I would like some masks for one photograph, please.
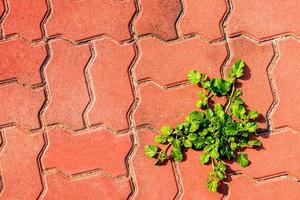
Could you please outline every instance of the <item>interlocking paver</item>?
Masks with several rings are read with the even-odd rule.
[[[186,115],[195,108],[195,99],[191,97],[196,96],[199,89],[194,86],[187,86],[182,88],[170,89],[166,90],[160,88],[155,85],[151,84],[145,84],[140,86],[140,102],[134,114],[134,118],[137,125],[149,124],[158,129],[162,126],[167,124],[172,125],[176,125],[176,123],[183,121]]]
[[[286,132],[279,133],[275,135],[271,135],[267,137],[259,137],[263,144],[263,147],[260,149],[253,149],[249,148],[245,151],[248,155],[248,157],[251,162],[250,166],[245,168],[241,168],[236,162],[231,166],[232,170],[240,172],[244,174],[253,178],[259,178],[276,174],[284,173],[288,173],[291,175],[296,176],[300,178],[300,168],[299,164],[300,156],[300,135],[293,133],[289,131],[284,131]]]
[[[272,120],[276,128],[278,127],[289,126],[300,131],[300,124],[297,116],[300,112],[300,106],[298,106],[298,102],[300,98],[300,81],[298,75],[300,66],[298,57],[300,52],[300,44],[298,41],[290,39],[290,40],[280,42],[279,45],[280,57],[277,64],[276,64],[273,72],[275,79],[277,87],[277,91],[279,98],[279,102],[275,110]]]
[[[136,199],[144,200],[145,199],[150,200],[165,199],[163,200],[174,199],[178,191],[176,185],[176,181],[172,166],[170,162],[166,163],[166,165],[158,166],[154,166],[154,160],[146,157],[144,153],[144,149],[147,144],[153,144],[153,138],[155,134],[149,130],[140,130],[138,133],[139,146],[137,151],[134,156],[132,162],[133,168],[135,172],[137,181],[138,193],[137,191]],[[163,144],[159,146],[163,149]],[[158,181],[157,177],[161,177],[159,181]]]
[[[136,32],[140,35],[153,34],[159,37],[164,40],[169,40],[177,38],[176,26],[176,22],[182,10],[180,0],[163,0],[165,1],[157,0],[140,0],[139,3],[141,7],[140,14],[135,24]]]
[[[234,177],[232,181],[229,184],[229,190],[230,190],[228,199],[233,200],[240,200],[238,199],[247,200],[260,199],[281,200],[298,200],[300,195],[300,184],[295,181],[284,178],[274,180],[266,181],[261,183],[255,184],[241,177]]]
[[[291,34],[300,35],[300,27],[298,21],[300,15],[299,11],[300,7],[300,4],[298,0],[290,0],[286,1],[278,0],[268,0],[264,1],[256,0],[243,2],[237,0],[233,0],[233,10],[229,18],[227,27],[229,35],[244,34],[257,38],[255,39],[263,39],[274,36],[282,34]]]
[[[103,176],[100,174],[95,176],[78,178],[74,179],[69,179],[58,173],[46,174],[47,184],[48,188],[44,198],[46,200],[55,200],[66,199],[79,200],[84,199],[93,200],[97,200],[100,198],[104,200],[111,200],[126,199],[129,195],[131,191],[130,185],[128,180],[119,181],[115,181],[110,178]]]
[[[34,46],[27,43],[23,40],[19,39],[12,40],[6,41],[0,43],[0,54],[3,59],[0,59],[0,81],[11,79],[16,79],[21,82],[31,84],[37,84],[42,82],[40,71],[41,66],[45,59],[47,55],[46,49],[44,45],[38,45]]]
[[[80,129],[84,127],[82,115],[89,101],[89,97],[84,72],[85,67],[91,55],[88,45],[76,46],[63,40],[58,40],[50,42],[52,51],[50,61],[46,69],[46,74],[50,90],[51,100],[47,109],[45,117],[47,124],[51,124],[62,123],[73,130]]]
[[[45,100],[44,94],[42,90],[31,90],[23,87],[16,84],[11,84],[7,85],[2,85],[0,88],[0,100],[1,98],[0,107],[1,112],[0,119],[0,125],[10,124],[11,123],[15,123],[20,126],[26,129],[36,129],[40,128],[40,124],[38,116],[39,112],[43,105]]]
[[[196,69],[213,77],[215,76],[219,76],[220,67],[224,61],[227,55],[225,44],[210,44],[198,38],[184,40],[179,42],[167,44],[155,38],[147,38],[140,41],[141,56],[136,67],[135,66],[136,76],[139,79],[150,79],[166,85],[186,80],[187,78],[186,74],[189,70]]]
[[[97,56],[91,67],[90,72],[94,90],[95,102],[92,106],[88,116],[91,124],[105,123],[113,128],[118,130],[127,129],[128,127],[127,113],[134,99],[130,82],[128,70],[135,56],[135,50],[133,45],[120,45],[110,40],[96,41]]]
[[[227,9],[226,2],[221,0],[202,1],[188,0],[184,0],[184,14],[180,22],[179,26],[181,31],[183,35],[192,34],[197,34],[206,39],[211,40],[221,38],[223,34],[220,27],[221,21]]]
[[[1,191],[0,198],[3,199],[36,199],[42,189],[41,181],[38,167],[37,158],[44,144],[43,138],[41,134],[36,134],[32,135],[25,133],[20,130],[16,128],[14,128],[3,131],[1,137],[4,143],[3,144],[0,157],[1,161],[1,179],[3,186],[2,185],[3,190]]]
[[[46,1],[28,0],[24,1],[16,0],[7,0],[9,8],[8,14],[4,20],[3,24],[3,28],[5,35],[16,34],[20,35],[25,38],[29,40],[33,40],[41,38],[42,36],[40,25],[47,11],[47,6]]]
[[[79,134],[75,134],[62,129],[54,129],[48,132],[49,145],[44,154],[43,161],[45,168],[56,168],[69,174],[73,174],[90,170],[100,169],[115,176],[126,174],[127,170],[125,164],[125,158],[131,147],[131,142],[130,135],[128,134],[122,136],[118,136],[106,130],[90,131]]]
[[[200,156],[202,152],[198,151],[190,150],[186,152],[186,160],[183,161],[178,164],[179,166],[179,170],[181,175],[181,179],[183,186],[183,199],[186,200],[198,200],[201,196],[201,199],[206,200],[219,200],[221,199],[223,195],[219,193],[213,193],[209,191],[208,190],[206,186],[206,181],[208,177],[208,173],[212,171],[212,167],[200,164],[199,160],[199,156]]]
[[[49,35],[62,35],[76,41],[104,34],[109,36],[119,41],[130,39],[129,23],[136,10],[134,0],[113,1],[109,1],[71,0],[67,2],[60,0],[52,0],[52,14],[46,25],[47,30]]]
[[[234,62],[238,59],[244,60],[246,64],[245,75],[239,82],[243,93],[243,98],[247,106],[251,109],[256,110],[264,116],[259,116],[259,128],[266,128],[266,116],[269,109],[273,102],[273,98],[268,76],[267,71],[269,65],[274,55],[274,52],[271,44],[265,44],[259,45],[247,39],[240,38],[234,40],[229,43],[231,47],[233,56],[227,69],[229,69]]]
[[[105,1],[85,0],[44,0],[38,1],[0,0],[0,145],[0,168],[1,176],[0,199],[79,199],[123,200],[128,198],[145,200],[152,199],[220,200],[261,199],[299,199],[300,159],[300,128],[297,117],[300,83],[297,78],[300,47],[300,26],[298,22],[300,5],[298,0],[233,1],[221,0],[200,1],[194,0],[109,0]],[[264,143],[261,149],[245,149],[251,162],[249,167],[241,168],[236,162],[230,163],[228,181],[220,187],[219,193],[208,192],[206,181],[213,167],[199,164],[199,156],[204,152],[188,150],[183,162],[175,164],[170,161],[159,167],[154,165],[154,160],[146,157],[143,150],[147,144],[155,144],[154,137],[161,126],[182,122],[187,114],[196,109],[197,94],[202,88],[188,84],[186,75],[189,70],[196,69],[214,78],[224,74],[237,58],[246,61],[246,74],[236,86],[241,89],[247,106],[261,113],[259,127],[263,129],[269,128],[270,134],[257,137]],[[225,103],[226,99],[213,97],[213,101]]]

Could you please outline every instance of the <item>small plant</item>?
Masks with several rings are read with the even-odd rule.
[[[204,90],[198,93],[199,98],[196,102],[196,106],[199,110],[192,111],[185,119],[182,123],[178,123],[175,128],[168,126],[163,126],[159,135],[155,136],[155,142],[166,145],[163,150],[153,145],[146,145],[145,150],[146,156],[156,158],[155,165],[160,165],[168,159],[172,159],[178,162],[183,161],[183,150],[191,148],[197,150],[203,150],[199,160],[201,164],[206,164],[211,163],[213,170],[209,174],[207,182],[207,187],[211,192],[216,192],[220,184],[226,177],[226,166],[222,160],[235,160],[240,166],[245,167],[249,165],[248,154],[241,152],[248,147],[259,147],[263,144],[257,139],[251,139],[257,128],[257,124],[255,120],[260,114],[253,110],[249,110],[245,107],[244,102],[241,97],[242,91],[236,88],[237,80],[243,76],[244,66],[244,61],[238,59],[230,69],[227,79],[215,78],[209,79],[207,75],[194,70],[188,72],[188,79],[190,83],[201,86]],[[227,96],[227,102],[224,106],[219,103],[213,103],[210,98],[215,97]]]

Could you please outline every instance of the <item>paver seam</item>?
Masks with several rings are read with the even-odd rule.
[[[182,8],[180,13],[177,18],[175,22],[175,26],[177,37],[178,38],[182,38],[183,36],[180,28],[180,24],[183,17],[185,13],[185,5],[184,0],[179,0],[181,7]]]
[[[273,126],[269,127],[272,129],[275,129],[272,124],[273,122],[272,118],[277,109],[279,105],[280,100],[279,93],[274,75],[273,76],[274,70],[276,65],[270,69],[270,79],[272,86],[272,93],[274,93],[275,99],[276,99],[270,111],[269,115],[268,120],[270,120],[270,124]],[[281,40],[278,41],[274,40],[273,45],[274,50],[278,53],[278,57],[277,60],[279,60],[280,56],[280,50],[278,46],[279,41],[280,42],[285,42]],[[299,41],[298,38],[287,36],[289,37],[285,37],[285,39],[292,39],[300,43],[300,39]],[[288,125],[284,125],[276,128],[287,128],[294,130],[294,129],[288,126]],[[295,130],[297,133],[298,131]]]
[[[266,128],[270,130],[274,129],[272,122],[272,116],[279,102],[279,96],[277,86],[275,81],[275,77],[273,76],[273,72],[278,60],[279,60],[280,56],[279,48],[278,47],[276,41],[273,41],[272,44],[274,55],[272,59],[270,64],[267,69],[267,73],[269,81],[269,85],[270,83],[273,99],[273,101],[269,109],[268,110],[266,117],[267,125],[268,127]]]
[[[229,39],[228,37],[226,24],[230,15],[232,11],[231,2],[230,0],[225,0],[227,8],[225,13],[220,23],[220,28],[223,35],[224,40],[227,53],[227,55],[223,63],[220,67],[220,74],[222,78],[224,78],[226,77],[225,73],[225,69],[228,64],[228,63],[232,57],[232,51],[229,44]]]
[[[6,146],[6,138],[4,132],[5,131],[0,129],[0,137],[1,141],[0,150],[0,157],[1,157],[3,150]],[[2,192],[4,189],[4,185],[3,176],[1,168],[0,167],[0,198],[2,194]],[[0,166],[1,167],[1,164]]]
[[[68,173],[60,169],[53,167],[54,168],[49,168],[45,170],[44,174],[46,175],[54,173],[57,173],[63,175],[63,176],[68,178],[71,179],[87,178],[93,176],[102,175],[100,176],[106,177],[112,180],[113,181],[117,181],[128,180],[129,178],[126,174],[116,175],[111,174],[105,171],[100,168],[93,169],[86,171],[72,174],[68,174]]]
[[[231,59],[233,55],[231,47],[229,43],[230,41],[230,39],[227,32],[227,24],[230,14],[231,16],[232,10],[232,4],[231,0],[226,0],[227,10],[227,12],[225,16],[224,17],[222,24],[222,29],[221,29],[224,35],[224,40],[226,44],[227,56],[227,60],[226,58],[223,64],[220,69],[221,76],[222,78],[226,78],[226,68],[229,66],[226,66],[230,63],[228,63]]]
[[[88,92],[89,96],[89,100],[90,99],[83,112],[82,115],[84,123],[84,128],[88,128],[90,125],[89,119],[88,115],[91,108],[95,101],[95,94],[92,79],[90,73],[91,66],[93,63],[97,55],[97,53],[94,42],[92,40],[89,44],[90,53],[91,55],[84,69],[84,75]]]
[[[37,157],[37,161],[41,180],[42,188],[37,198],[39,200],[41,196],[46,193],[47,189],[47,184],[46,179],[44,175],[44,166],[42,160],[42,158],[44,154],[48,147],[49,143],[48,137],[47,124],[45,118],[45,114],[49,104],[50,104],[51,100],[50,88],[49,88],[47,75],[46,73],[46,69],[52,57],[50,45],[46,42],[45,43],[47,55],[40,69],[40,72],[43,83],[45,83],[44,94],[46,98],[46,99],[39,113],[39,117],[38,117],[42,126],[42,130],[43,130],[42,134],[43,136],[44,144],[42,148]],[[46,40],[47,36],[47,32],[45,26],[48,20],[51,15],[51,8],[48,0],[45,1],[47,8],[47,10],[41,22],[40,27],[42,33],[42,37],[44,41]]]
[[[129,200],[134,199],[135,196],[138,190],[136,176],[132,163],[132,160],[137,150],[139,143],[133,115],[134,112],[133,112],[136,108],[140,98],[138,89],[137,88],[137,83],[134,71],[136,65],[140,57],[140,48],[138,42],[138,37],[136,33],[135,27],[135,23],[139,16],[140,15],[141,7],[139,0],[134,0],[135,6],[135,12],[133,16],[130,21],[129,26],[130,34],[132,37],[133,41],[133,45],[135,52],[135,56],[130,65],[127,72],[130,80],[130,84],[132,89],[133,97],[134,99],[127,113],[127,118],[129,126],[129,128],[131,131],[131,138],[132,144],[131,148],[126,157],[125,161],[126,167],[128,171],[128,175],[130,180],[129,182],[130,182],[131,191],[127,198]]]
[[[2,40],[4,33],[3,26],[3,22],[6,17],[7,16],[9,11],[8,0],[2,0],[4,7],[4,11],[0,17],[0,40]]]
[[[296,181],[294,182],[300,183],[299,180],[295,180],[294,178],[287,175],[281,175],[271,178],[264,180],[254,180],[241,174],[237,174],[235,175],[231,175],[231,177],[240,177],[253,184],[254,184],[254,185],[267,183],[273,181],[279,181],[285,179],[287,179],[291,181]],[[230,198],[231,190],[230,192],[230,188],[229,186],[227,193],[228,191],[228,193],[224,199],[224,200],[228,200]]]

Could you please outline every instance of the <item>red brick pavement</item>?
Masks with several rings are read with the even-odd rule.
[[[254,0],[250,1],[224,0],[199,1],[193,0],[107,0],[103,1],[85,0],[2,0],[0,4],[0,148],[0,199],[7,200],[55,199],[120,200],[130,199],[151,200],[171,199],[202,200],[224,199],[237,200],[300,200],[300,126],[298,114],[300,110],[298,103],[300,96],[299,65],[300,43],[300,0]],[[174,125],[195,107],[195,95],[199,89],[186,83],[186,72],[191,69],[197,69],[212,76],[223,76],[233,61],[239,58],[247,62],[247,72],[242,82],[246,105],[262,113],[259,126],[265,132],[260,137],[264,145],[262,150],[247,149],[252,164],[244,169],[233,163],[230,170],[237,172],[231,175],[217,194],[207,191],[205,184],[209,167],[200,165],[198,160],[199,152],[188,151],[186,160],[181,163],[170,162],[160,167],[153,166],[153,160],[145,158],[143,150],[145,145],[152,142],[160,127],[165,124]]]

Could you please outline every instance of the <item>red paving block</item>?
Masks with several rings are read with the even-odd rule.
[[[299,61],[300,47],[300,43],[294,40],[290,39],[279,43],[280,57],[275,67],[273,72],[278,90],[279,102],[277,107],[275,107],[275,111],[272,120],[276,128],[278,127],[289,126],[300,131],[300,124],[297,116],[300,112],[300,107],[298,103],[300,96],[300,81],[298,76],[299,74],[299,68],[300,66]]]
[[[200,151],[189,150],[186,154],[186,160],[183,161],[179,163],[179,168],[184,191],[183,194],[183,199],[186,200],[197,200],[201,197],[201,200],[218,200],[222,199],[223,194],[219,193],[214,193],[209,191],[206,186],[206,181],[208,178],[208,173],[212,171],[212,166],[208,165],[202,165],[199,161],[199,156],[200,156],[202,152]]]
[[[140,86],[140,101],[136,111],[134,114],[134,118],[137,126],[139,125],[148,124],[152,125],[155,129],[160,129],[161,126],[166,125],[176,125],[176,123],[182,122],[189,112],[196,109],[195,103],[197,98],[197,93],[199,92],[199,88],[195,86],[188,86],[180,88],[164,90],[152,84],[145,84]]]
[[[15,123],[20,126],[26,129],[35,129],[40,128],[40,124],[38,116],[39,112],[43,105],[45,100],[44,94],[42,90],[31,90],[20,86],[15,84],[11,84],[7,85],[2,85],[0,88],[0,100],[1,98],[0,107],[1,112],[0,119],[0,125],[10,124],[11,123]]]
[[[80,134],[75,134],[62,129],[54,129],[48,132],[49,141],[49,145],[43,157],[43,161],[45,168],[51,168],[55,167],[69,174],[73,174],[96,169],[100,169],[115,176],[126,174],[127,170],[125,164],[125,158],[131,147],[131,142],[130,135],[118,136],[106,130],[95,131],[91,131]]]
[[[11,79],[16,79],[24,83],[33,84],[37,84],[42,82],[40,71],[41,66],[47,55],[46,49],[44,45],[33,46],[20,39],[6,41],[0,43],[0,54],[3,59],[0,59],[0,81]]]
[[[163,0],[165,1],[157,0],[140,0],[139,3],[141,7],[140,14],[136,22],[135,26],[136,32],[140,35],[153,34],[159,37],[164,40],[169,40],[177,38],[176,26],[176,22],[182,10],[180,0]]]
[[[258,39],[261,39],[287,33],[294,34],[300,36],[300,28],[298,20],[300,17],[299,8],[300,10],[300,5],[299,0],[291,0],[287,1],[277,0],[266,0],[264,1],[256,0],[244,2],[244,1],[233,0],[233,9],[232,13],[229,18],[227,27],[229,35],[234,35],[242,33],[249,35]]]
[[[134,156],[132,163],[134,171],[136,175],[137,183],[137,194],[135,199],[143,200],[145,199],[149,200],[153,200],[164,199],[162,200],[174,199],[178,191],[176,184],[176,181],[174,173],[171,162],[167,162],[166,165],[158,166],[154,166],[154,159],[151,159],[145,156],[144,149],[146,145],[150,144],[154,144],[154,141],[153,141],[155,134],[149,130],[142,130],[138,132],[139,147],[137,151]],[[159,146],[162,148],[165,146],[161,145]]]
[[[20,35],[29,40],[38,39],[42,37],[42,31],[40,25],[47,11],[47,6],[46,1],[28,0],[24,1],[16,0],[8,0],[9,11],[3,23],[3,28],[5,35],[16,34]]]
[[[4,131],[1,136],[4,143],[2,147],[0,158],[1,160],[1,179],[3,186],[0,196],[1,199],[36,199],[42,190],[41,180],[37,163],[37,158],[44,144],[43,138],[41,134],[36,134],[32,135],[25,133],[15,128]]]
[[[300,184],[293,180],[290,180],[286,178],[282,178],[274,180],[271,180],[256,184],[248,181],[241,177],[234,177],[232,181],[229,184],[229,200],[251,200],[255,199],[260,200],[298,200],[300,195]]]
[[[219,38],[223,36],[222,32],[220,28],[221,21],[227,9],[226,2],[218,0],[202,1],[188,0],[184,1],[184,14],[180,22],[179,26],[181,31],[183,35],[192,34],[197,34],[207,39],[211,40]]]
[[[135,12],[135,7],[134,0],[113,1],[109,1],[71,0],[67,3],[62,0],[52,0],[52,14],[46,25],[47,30],[49,35],[54,35],[61,34],[73,40],[79,40],[105,34],[119,41],[125,40],[130,38],[129,23]]]
[[[202,72],[206,73],[211,77],[219,76],[220,67],[223,63],[227,55],[225,44],[210,44],[200,39],[195,38],[181,41],[182,42],[170,43],[166,43],[154,38],[148,38],[140,41],[141,55],[137,65],[135,68],[137,79],[151,79],[165,85],[186,80],[188,71],[193,69],[197,69]]]
[[[100,175],[79,178],[77,179],[69,179],[58,173],[54,173],[46,175],[47,187],[48,188],[44,198],[46,200],[58,200],[65,199],[80,200],[84,199],[93,200],[116,200],[127,199],[131,191],[130,185],[128,180],[119,181],[115,181],[110,178]]]
[[[242,97],[245,101],[246,105],[251,109],[256,110],[264,116],[259,117],[259,128],[266,128],[266,115],[273,101],[273,97],[267,73],[267,69],[274,55],[274,52],[271,44],[258,45],[244,38],[231,40],[230,45],[233,52],[233,56],[227,69],[229,69],[234,62],[238,59],[244,60],[247,66],[245,69],[245,74],[239,82],[238,86],[241,86],[241,90],[244,92]]]
[[[300,135],[288,131],[286,132],[280,133],[263,138],[263,137],[257,138],[263,142],[263,148],[259,149],[253,149],[249,148],[245,150],[251,163],[248,167],[242,168],[236,163],[230,166],[234,170],[242,173],[253,178],[259,178],[276,174],[287,172],[291,175],[296,176],[300,178],[300,168],[299,164],[300,156]]]
[[[83,120],[82,116],[85,108],[89,102],[89,98],[84,72],[85,67],[91,55],[88,45],[75,46],[63,40],[51,41],[51,46],[52,52],[50,61],[46,69],[46,73],[50,90],[51,100],[45,115],[47,124],[51,124],[62,123],[73,130],[75,130],[83,128]]]
[[[134,99],[130,82],[128,71],[129,67],[135,56],[135,51],[133,45],[120,45],[109,40],[103,40],[96,42],[97,56],[93,64],[92,64],[90,72],[95,94],[95,101],[89,113],[89,117],[91,124],[105,123],[113,128],[118,130],[127,129],[128,127],[127,113]]]

